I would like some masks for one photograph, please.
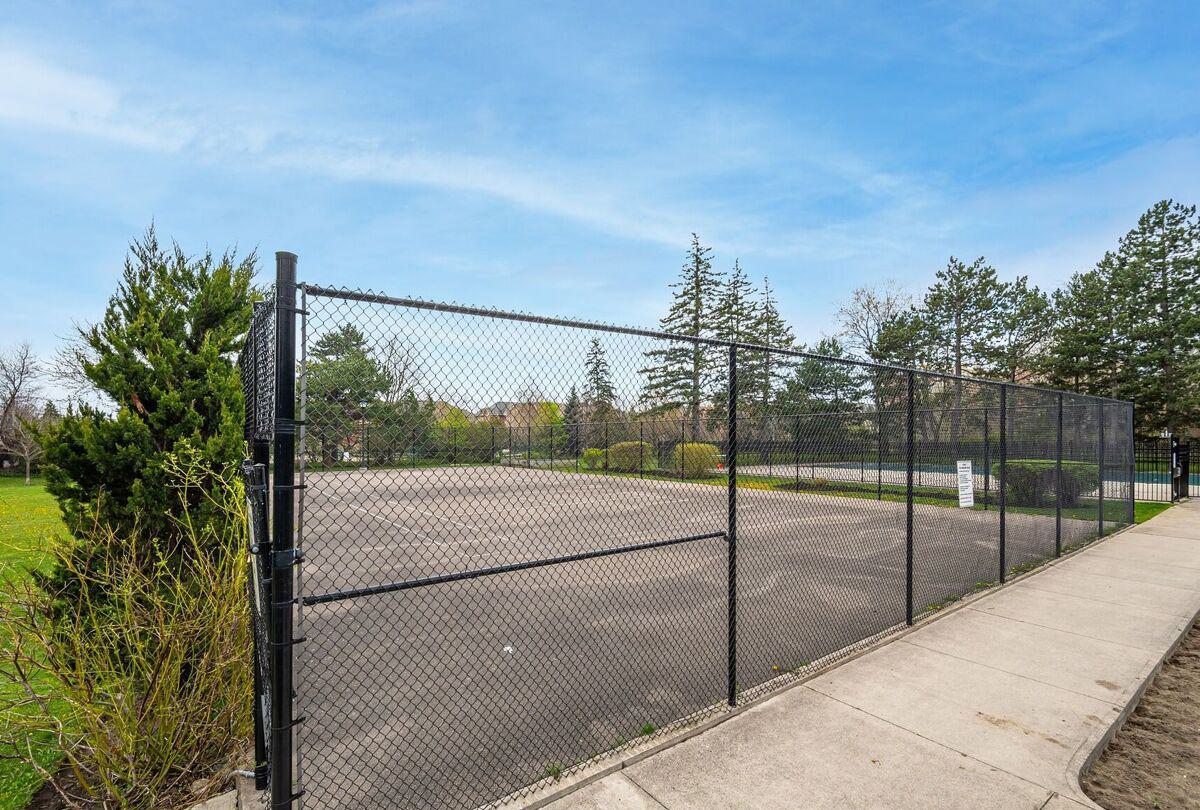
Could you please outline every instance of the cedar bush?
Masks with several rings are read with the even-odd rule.
[[[653,470],[657,467],[653,447],[650,443],[638,441],[623,441],[610,446],[608,453],[608,469],[621,472],[637,472],[641,470]]]
[[[164,565],[183,565],[181,558],[193,551],[177,520],[185,511],[204,537],[225,537],[227,518],[205,497],[228,468],[235,468],[243,457],[244,400],[234,359],[248,327],[255,292],[250,283],[257,258],[252,254],[238,262],[233,255],[188,257],[178,245],[163,249],[152,228],[129,248],[120,282],[100,322],[79,330],[73,355],[79,370],[94,390],[112,404],[111,410],[85,406],[69,412],[56,427],[43,434],[46,488],[57,499],[75,543],[51,574],[37,577],[42,587],[76,608],[94,605],[94,593],[81,602],[72,588],[100,586],[103,582],[71,575],[70,568],[85,569],[92,563],[107,565],[113,551],[96,546],[116,537],[125,549],[142,544],[142,559],[153,549]],[[163,464],[183,441],[200,457],[213,479],[190,490],[184,502],[172,494]],[[211,534],[201,529],[210,523],[216,528]],[[95,532],[94,523],[102,524],[107,531]]]
[[[589,470],[597,470],[602,468],[604,463],[604,450],[599,448],[587,448],[582,451],[580,458],[583,467]]]
[[[1054,460],[1042,459],[1012,459],[1007,462],[1006,495],[1007,503],[1015,506],[1048,507],[1055,505],[1055,490],[1056,464]],[[1062,505],[1069,508],[1078,506],[1080,496],[1098,486],[1099,469],[1097,465],[1084,462],[1063,460],[1062,465]],[[992,468],[992,475],[998,480],[1000,473],[1000,462],[995,462]]]
[[[720,457],[717,446],[711,444],[691,442],[676,444],[674,451],[674,467],[675,471],[682,470],[684,478],[702,478],[713,474],[719,465]]]

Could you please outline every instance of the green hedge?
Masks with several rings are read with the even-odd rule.
[[[585,448],[580,455],[580,461],[583,467],[590,470],[596,470],[602,468],[604,461],[604,450],[599,448]]]
[[[623,441],[610,446],[608,453],[608,469],[623,472],[636,472],[640,470],[651,470],[656,468],[656,460],[653,447],[650,443],[637,441]]]
[[[717,469],[720,459],[717,447],[711,444],[703,443],[680,443],[675,446],[674,453],[674,471],[682,470],[684,478],[700,478],[709,476]]]
[[[1009,504],[1015,506],[1047,507],[1055,505],[1055,483],[1056,461],[1044,459],[1012,459],[1007,462],[1006,499]],[[1068,508],[1076,507],[1082,494],[1098,487],[1099,471],[1098,465],[1075,461],[1062,461],[1062,506]],[[998,479],[1000,474],[1000,465],[998,461],[992,468],[992,475]]]

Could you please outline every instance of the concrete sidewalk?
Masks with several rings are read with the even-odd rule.
[[[1176,506],[1154,520],[1114,536],[1018,582],[976,600],[877,649],[748,710],[707,731],[632,764],[546,806],[555,810],[702,810],[714,808],[1016,808],[1058,810],[1096,806],[1079,789],[1079,772],[1092,761],[1200,609],[1200,501]]]

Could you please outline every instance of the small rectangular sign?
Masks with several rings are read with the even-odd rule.
[[[974,506],[974,485],[972,465],[972,460],[958,460],[957,464],[958,484],[958,502],[960,508],[970,508]]]

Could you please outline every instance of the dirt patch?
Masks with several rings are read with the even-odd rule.
[[[1192,627],[1177,652],[1165,665],[1128,720],[1082,781],[1086,794],[1107,810],[1156,810],[1170,808],[1200,808],[1200,704],[1200,623]]]

